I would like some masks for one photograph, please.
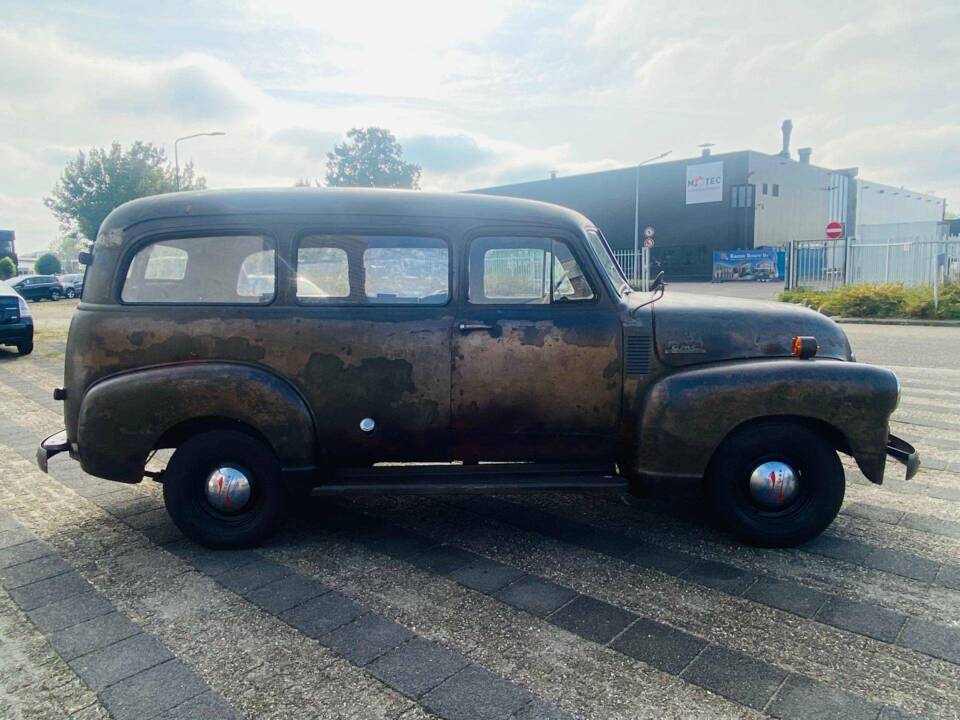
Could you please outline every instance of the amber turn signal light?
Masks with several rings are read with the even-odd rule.
[[[815,337],[811,336],[796,336],[792,342],[792,354],[801,359],[808,359],[813,357],[817,354],[819,347]]]

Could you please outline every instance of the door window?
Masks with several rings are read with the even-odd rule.
[[[470,246],[469,269],[469,302],[476,304],[544,304],[588,301],[594,299],[594,293],[582,269],[566,243],[550,238],[516,237],[485,237],[474,240]]]

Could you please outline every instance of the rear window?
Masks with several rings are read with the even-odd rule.
[[[157,241],[140,248],[130,262],[120,298],[126,303],[212,304],[262,304],[272,302],[276,292],[276,261],[274,240],[263,236],[235,235],[182,238]]]

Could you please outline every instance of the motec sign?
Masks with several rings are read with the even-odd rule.
[[[723,201],[723,161],[686,166],[686,205]]]
[[[832,221],[827,224],[825,230],[826,237],[830,239],[836,239],[842,237],[844,232],[844,227],[843,223],[836,221]]]

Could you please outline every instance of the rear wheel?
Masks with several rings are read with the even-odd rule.
[[[70,287],[68,287],[65,291],[65,295],[68,299],[72,299],[76,297],[76,292],[74,288]]]
[[[163,489],[166,508],[177,527],[190,538],[208,547],[221,548],[239,548],[256,546],[270,536],[282,521],[287,505],[287,495],[281,484],[280,464],[272,450],[259,440],[244,433],[229,430],[199,433],[182,444],[174,453],[164,474]]]
[[[59,301],[62,296],[61,291],[57,289],[53,289],[50,294],[50,299],[53,301]]]
[[[843,502],[845,483],[843,468],[831,443],[818,432],[800,424],[771,421],[752,425],[734,433],[722,445],[712,465],[708,480],[716,507],[725,523],[737,537],[749,543],[766,547],[788,547],[798,545],[819,535],[835,518]]]
[[[32,340],[20,343],[16,345],[19,355],[28,355],[33,352],[34,345]]]

